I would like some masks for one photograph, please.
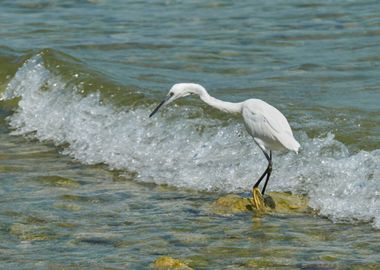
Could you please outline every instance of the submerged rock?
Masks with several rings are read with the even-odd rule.
[[[40,226],[32,224],[28,224],[16,223],[11,225],[10,230],[10,234],[17,236],[20,240],[25,241],[35,241],[52,240],[56,238],[56,237],[48,227],[44,226]]]
[[[294,264],[294,262],[281,258],[272,257],[270,258],[259,258],[250,260],[244,263],[244,266],[248,268],[249,269],[295,269],[292,267]]]
[[[257,208],[255,201],[251,198],[245,198],[235,194],[229,194],[218,199],[211,205],[212,212],[221,215],[229,215],[236,214],[249,211],[253,211],[263,213],[263,212],[280,213],[305,213],[310,211],[308,204],[308,199],[306,196],[298,195],[294,195],[290,193],[278,192],[270,192],[268,195],[261,199],[264,205],[260,205]]]
[[[159,270],[169,270],[173,269],[178,270],[193,270],[183,262],[181,260],[175,259],[171,257],[167,256],[163,256],[156,259],[153,264],[153,268]]]
[[[59,187],[70,188],[75,188],[80,186],[80,183],[77,181],[72,179],[54,175],[50,176],[40,176],[36,178],[38,182],[43,183],[41,184]]]

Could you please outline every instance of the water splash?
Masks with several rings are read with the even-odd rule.
[[[147,118],[152,108],[143,105],[120,112],[108,105],[103,105],[100,100],[100,93],[94,92],[84,96],[80,95],[77,86],[68,83],[44,67],[42,55],[37,55],[27,61],[18,71],[10,82],[2,96],[2,100],[20,97],[17,111],[8,119],[14,135],[28,135],[43,141],[47,140],[66,147],[64,153],[86,164],[105,163],[112,169],[120,169],[127,175],[133,175],[135,180],[195,189],[222,192],[235,192],[248,191],[265,168],[266,162],[261,153],[244,130],[242,123],[233,121],[225,122],[221,120],[202,117],[203,110],[191,106],[171,107],[152,119]],[[350,154],[346,146],[335,139],[332,133],[324,137],[311,139],[304,134],[295,134],[302,147],[300,154],[288,153],[276,153],[274,160],[274,172],[268,189],[308,194],[311,206],[333,220],[353,222],[360,221],[372,222],[374,226],[380,228],[380,150]],[[190,117],[196,112],[200,117]]]

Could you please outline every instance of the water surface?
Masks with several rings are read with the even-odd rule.
[[[195,269],[275,267],[332,269],[345,267],[369,269],[379,267],[380,187],[380,109],[380,58],[380,5],[375,1],[342,1],[315,3],[302,1],[268,1],[264,3],[238,2],[171,1],[153,2],[100,1],[0,1],[0,129],[1,261],[7,269],[147,268],[158,256],[167,255],[182,259]],[[210,212],[210,203],[227,192],[249,196],[249,189],[265,168],[265,160],[246,132],[240,118],[214,110],[195,98],[184,99],[149,120],[148,115],[175,82],[191,82],[202,83],[212,95],[225,100],[239,101],[252,97],[260,98],[276,106],[286,115],[302,148],[299,154],[280,152],[274,156],[274,172],[268,188],[273,191],[291,192],[308,196],[315,214],[271,215],[256,217],[251,213],[225,217]]]

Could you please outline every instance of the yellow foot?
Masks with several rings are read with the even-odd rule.
[[[264,199],[258,187],[255,188],[254,187],[252,191],[253,199],[252,197],[253,205],[256,209],[260,211],[265,212],[266,209]]]

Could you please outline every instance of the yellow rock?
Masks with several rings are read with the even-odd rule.
[[[175,259],[171,257],[167,256],[163,256],[158,258],[154,261],[153,266],[154,269],[163,270],[169,270],[173,269],[178,270],[193,270],[183,262],[181,260]]]
[[[276,206],[274,210],[274,212],[281,213],[292,213],[296,212],[299,213],[303,213],[310,212],[310,208],[308,205],[309,201],[307,197],[305,196],[295,194],[280,192],[271,192],[269,194],[275,202]]]
[[[294,195],[289,193],[279,192],[270,192],[268,195],[271,197],[275,204],[275,209],[268,206],[262,205],[264,199],[262,198],[255,200],[251,198],[245,198],[235,194],[229,194],[218,199],[211,205],[211,208],[214,213],[222,215],[229,215],[236,214],[248,211],[254,211],[260,213],[264,213],[268,212],[275,213],[303,213],[311,211],[308,205],[308,198],[304,196],[300,195]],[[258,208],[255,204],[259,204]]]
[[[217,214],[224,215],[228,215],[235,214],[252,210],[252,205],[251,201],[247,198],[244,198],[239,196],[235,194],[228,194],[228,195],[221,197],[213,203],[211,207],[213,212]]]

